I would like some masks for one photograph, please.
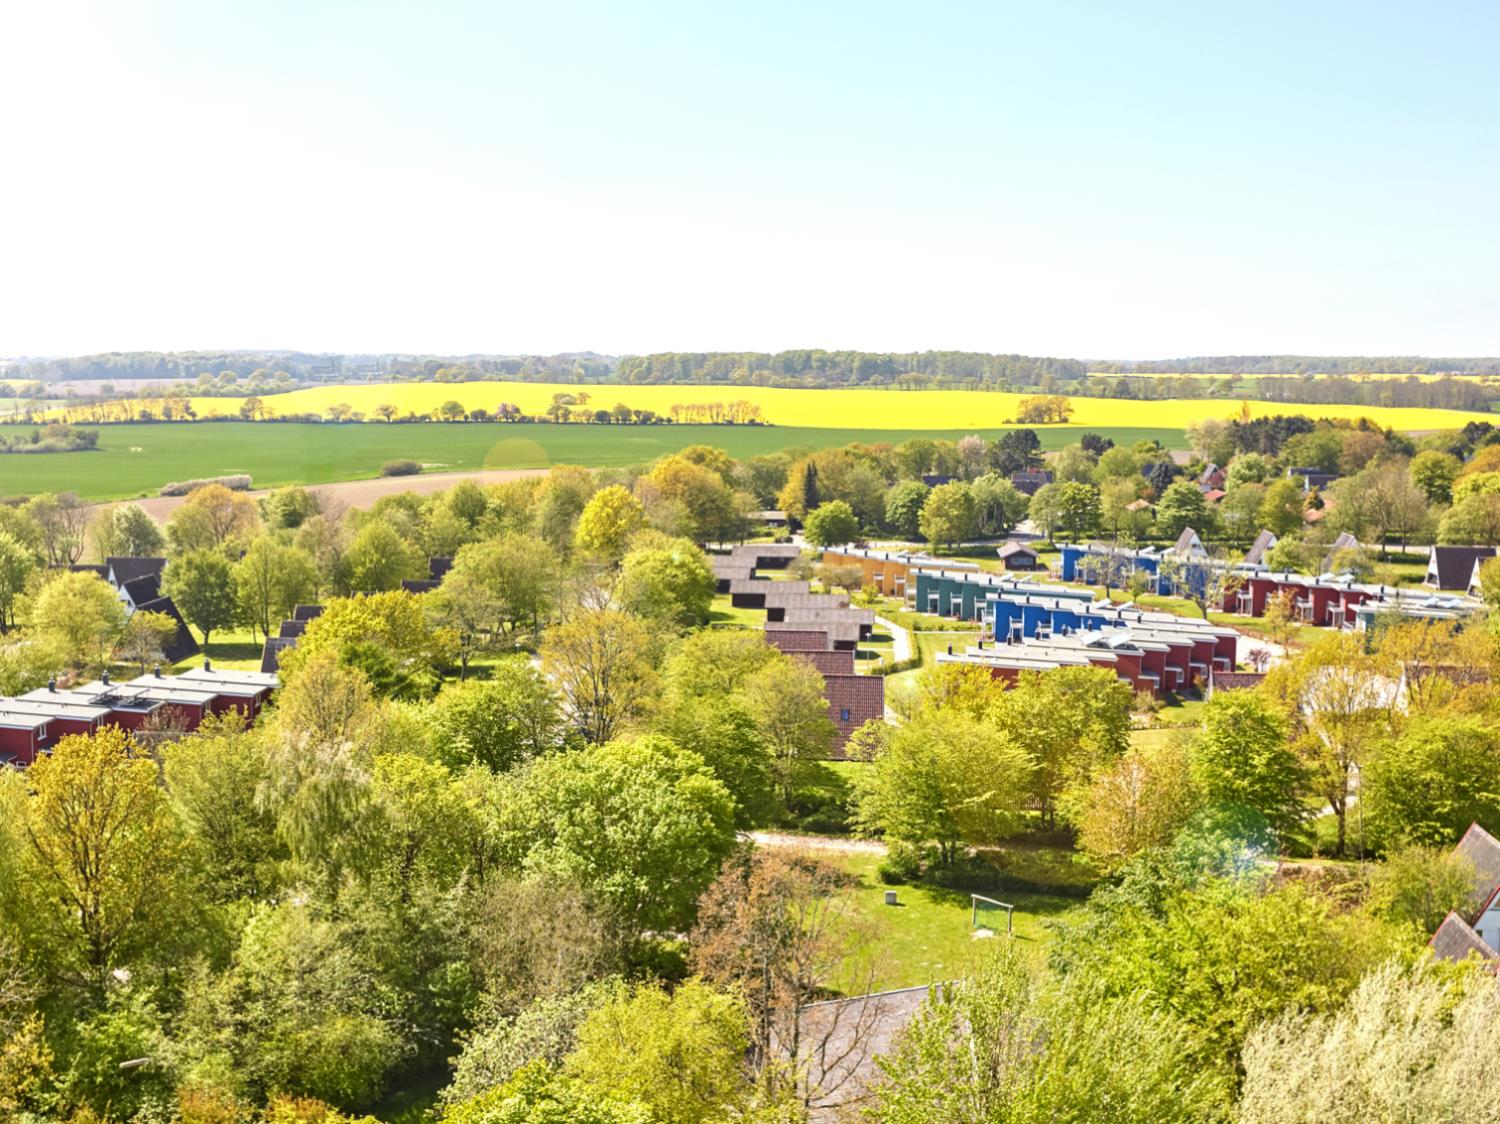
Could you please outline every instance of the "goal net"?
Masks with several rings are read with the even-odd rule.
[[[1013,932],[1013,905],[975,894],[971,894],[971,927],[977,935],[992,935],[1000,931],[1002,913],[1004,916],[1004,931],[1010,936]]]

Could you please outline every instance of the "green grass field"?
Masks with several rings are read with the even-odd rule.
[[[45,491],[74,491],[88,499],[119,499],[153,495],[168,481],[240,473],[250,473],[257,488],[296,483],[315,484],[371,478],[387,460],[414,459],[438,471],[543,468],[556,464],[604,466],[646,462],[696,443],[721,447],[738,459],[789,449],[834,447],[854,442],[900,442],[916,436],[956,439],[971,431],[993,438],[1004,430],[919,430],[705,426],[637,426],[456,424],[282,424],[225,422],[100,425],[99,449],[91,452],[0,456],[0,495],[32,494]],[[1182,445],[1181,429],[1102,428],[1097,431],[1121,444],[1153,438],[1169,445]],[[1078,439],[1078,429],[1039,429],[1044,448],[1059,448]],[[30,427],[0,425],[0,435],[30,433]]]
[[[878,934],[877,988],[890,989],[922,985],[962,976],[989,942],[973,937],[970,893],[922,885],[885,886],[878,877],[879,856],[860,853],[839,856],[838,865],[858,879],[854,901],[855,913],[869,922]],[[1014,937],[996,936],[994,940],[1013,939],[1040,953],[1051,939],[1044,922],[1079,906],[1078,899],[1046,894],[999,892],[987,895],[1014,905]],[[884,890],[897,889],[899,906],[884,905]],[[857,980],[840,981],[843,986],[856,986]]]

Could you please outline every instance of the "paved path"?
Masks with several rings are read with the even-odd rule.
[[[910,634],[906,629],[883,617],[877,615],[875,619],[877,625],[881,626],[892,636],[893,646],[892,662],[900,662],[911,658],[913,650]]]

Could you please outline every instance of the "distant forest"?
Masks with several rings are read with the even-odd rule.
[[[1216,356],[1144,361],[1089,361],[1089,369],[1096,372],[1130,374],[1237,374],[1256,375],[1317,374],[1354,375],[1368,373],[1397,374],[1445,374],[1500,375],[1500,357],[1442,358],[1408,356],[1392,357],[1265,355],[1259,356]]]
[[[1132,398],[1257,397],[1281,402],[1488,410],[1497,390],[1489,380],[1500,375],[1500,358],[1229,356],[1122,362],[952,351],[893,353],[809,349],[779,352],[670,352],[620,358],[587,352],[540,356],[323,355],[288,351],[244,352],[118,353],[66,358],[20,359],[3,369],[4,376],[43,385],[0,388],[0,395],[41,398],[67,396],[92,400],[180,393],[242,397],[274,393],[309,384],[402,381],[453,383],[495,379],[539,382],[759,386],[806,388],[865,386],[908,390],[969,389]],[[1365,380],[1358,377],[1369,373],[1410,377]]]

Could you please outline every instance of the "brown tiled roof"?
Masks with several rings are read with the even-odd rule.
[[[1474,868],[1474,885],[1469,901],[1469,917],[1475,920],[1500,885],[1500,841],[1477,824],[1472,824],[1456,848],[1456,852],[1468,860]]]
[[[1430,940],[1429,945],[1436,959],[1458,962],[1475,955],[1487,961],[1497,960],[1497,952],[1489,946],[1461,916],[1450,911]]]
[[[845,675],[855,675],[855,652],[845,649],[843,650],[792,650],[785,653],[810,664],[824,676]],[[767,635],[778,635],[773,632]]]
[[[867,721],[884,718],[884,677],[857,675],[825,675],[825,695],[829,703],[830,715],[839,731],[835,741],[835,753],[841,756],[847,737]]]
[[[1265,673],[1253,672],[1229,672],[1215,671],[1212,675],[1212,690],[1221,690],[1247,689],[1257,687],[1266,677]]]
[[[826,651],[832,649],[827,630],[801,629],[766,629],[765,636],[768,642],[782,652],[807,651]]]

